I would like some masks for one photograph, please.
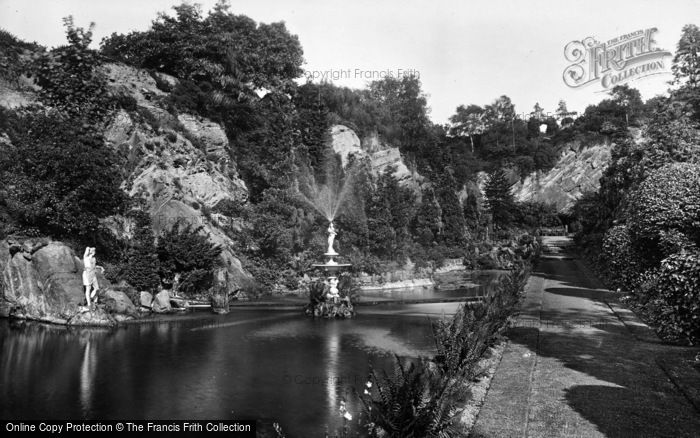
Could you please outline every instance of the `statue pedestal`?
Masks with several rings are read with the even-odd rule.
[[[304,311],[308,315],[317,317],[334,318],[351,318],[356,313],[349,296],[341,297],[338,288],[338,279],[336,275],[340,270],[348,268],[352,264],[344,263],[338,263],[333,259],[339,255],[333,248],[333,242],[336,235],[335,229],[331,221],[329,228],[328,250],[324,255],[326,259],[325,263],[312,264],[316,268],[321,268],[325,271],[327,278],[327,292],[315,298],[312,297],[311,301]]]

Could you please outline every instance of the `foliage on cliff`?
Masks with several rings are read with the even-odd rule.
[[[103,136],[104,122],[111,108],[105,80],[98,70],[99,61],[96,53],[88,48],[92,32],[74,26],[71,18],[64,20],[69,44],[37,55],[28,66],[40,87],[39,98],[43,106],[33,106],[16,111],[3,110],[1,130],[9,137],[10,143],[0,156],[0,195],[14,221],[18,232],[32,230],[49,235],[75,237],[84,242],[94,242],[100,218],[116,213],[122,208],[125,197],[119,187],[121,177],[114,152],[105,147]]]

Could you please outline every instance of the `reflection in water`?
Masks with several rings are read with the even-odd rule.
[[[361,299],[374,301],[417,300],[430,300],[450,298],[473,297],[484,295],[496,286],[507,271],[495,270],[485,270],[481,271],[453,271],[434,275],[435,286],[424,286],[390,289],[369,289],[360,291]]]
[[[326,341],[328,362],[327,373],[327,377],[324,383],[326,387],[328,396],[328,403],[331,409],[335,409],[337,405],[336,392],[336,386],[338,379],[338,360],[340,345],[340,336],[338,332],[338,325],[331,322]]]
[[[88,335],[83,352],[83,357],[80,374],[80,399],[84,416],[87,416],[92,405],[93,399],[93,386],[97,359],[96,354],[89,336]]]
[[[394,353],[408,357],[434,354],[429,319],[454,312],[456,303],[426,304],[368,306],[353,320],[333,321],[304,318],[297,312],[239,309],[227,314],[173,322],[147,323],[113,330],[75,329],[40,324],[0,321],[0,417],[19,420],[40,419],[257,419],[269,424],[279,422],[288,437],[322,437],[326,427],[333,432],[343,425],[338,406],[344,399],[355,420],[361,408],[352,390],[362,390],[371,365],[376,369],[390,369]]]

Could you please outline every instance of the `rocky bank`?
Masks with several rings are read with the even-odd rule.
[[[117,111],[105,132],[106,144],[118,152],[125,175],[121,188],[130,196],[142,200],[141,205],[151,215],[155,235],[177,224],[191,224],[222,249],[220,266],[217,270],[215,288],[234,290],[251,275],[246,272],[237,256],[237,249],[225,229],[238,229],[242,226],[236,219],[221,213],[225,208],[247,203],[248,191],[231,157],[233,148],[221,126],[207,119],[184,113],[174,114],[168,111],[164,100],[169,92],[161,90],[163,82],[174,86],[178,79],[162,74],[156,74],[161,84],[159,88],[154,77],[146,71],[119,64],[108,64],[103,67],[112,92],[123,96],[133,102],[132,109]],[[25,239],[0,241],[0,305],[2,315],[66,324],[113,325],[116,319],[109,316],[113,313],[129,316],[135,312],[121,297],[112,297],[110,303],[120,307],[121,311],[98,310],[88,314],[80,311],[80,303],[84,301],[81,277],[83,263],[68,246],[56,241]],[[15,109],[35,102],[31,88],[2,83],[0,105]],[[129,236],[134,226],[126,217],[115,216],[104,219],[103,224],[117,236]]]

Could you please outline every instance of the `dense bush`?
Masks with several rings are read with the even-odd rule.
[[[661,232],[675,230],[685,234],[691,241],[700,242],[700,171],[700,165],[685,163],[678,163],[665,166],[651,173],[649,177],[642,183],[631,199],[630,212],[630,230],[635,239],[642,241],[657,257],[663,255],[659,246]]]
[[[611,100],[604,101],[575,122],[579,128],[594,129],[613,138],[612,161],[603,174],[599,191],[580,200],[573,212],[582,226],[576,240],[584,247],[586,255],[599,262],[597,268],[606,275],[609,285],[631,291],[631,298],[646,320],[655,325],[659,333],[673,339],[697,340],[698,286],[697,256],[700,236],[700,128],[698,121],[700,93],[695,84],[698,72],[693,60],[700,44],[696,39],[696,26],[685,26],[673,67],[677,88],[673,89],[668,97],[654,97],[641,106],[638,93],[628,87],[614,87]],[[642,125],[643,141],[635,138],[624,127]]]
[[[12,143],[0,156],[0,195],[14,219],[20,224],[33,227],[48,235],[59,237],[71,235],[87,243],[93,242],[99,226],[99,219],[116,213],[124,206],[125,196],[120,188],[121,174],[113,151],[105,147],[102,135],[80,119],[68,118],[55,112],[29,109],[21,112],[10,112],[4,110],[0,118],[5,118],[6,131]]]
[[[508,320],[516,308],[519,298],[529,274],[529,269],[522,266],[504,277],[497,288],[484,298],[483,302],[462,304],[451,319],[439,321],[433,325],[433,329],[437,352],[435,360],[442,372],[447,376],[464,378],[471,380],[478,376],[481,372],[477,367],[479,361],[507,327]]]
[[[159,271],[160,265],[155,245],[155,237],[151,227],[151,219],[148,213],[137,210],[133,210],[128,213],[127,217],[131,218],[134,224],[133,235],[129,242],[122,261],[122,269],[120,277],[136,288],[140,291],[156,292],[160,284]]]
[[[562,223],[558,216],[556,206],[534,201],[522,202],[517,203],[517,208],[516,219],[518,223],[530,228],[546,228],[561,227]]]
[[[106,80],[99,70],[99,59],[96,53],[88,48],[93,33],[75,27],[70,16],[64,19],[68,44],[47,52],[39,52],[29,66],[39,86],[38,97],[45,107],[31,107],[16,111],[2,110],[0,129],[8,135],[12,145],[0,155],[0,196],[18,225],[32,227],[48,235],[59,236],[73,235],[85,243],[94,243],[99,219],[115,213],[123,206],[125,196],[120,189],[121,177],[114,152],[105,146],[102,132],[103,122],[112,109],[111,98],[107,92]]]
[[[369,437],[395,438],[414,437],[459,437],[455,419],[459,411],[454,400],[456,388],[451,382],[433,369],[428,361],[423,359],[405,364],[401,358],[395,356],[395,366],[392,376],[385,372],[380,376],[373,370],[370,377],[373,395],[365,394],[360,396],[364,406],[364,425]]]
[[[27,43],[20,40],[9,32],[0,28],[0,79],[14,85],[19,85],[19,77],[26,73],[29,61],[25,58],[24,54],[41,50],[36,44]]]
[[[93,23],[87,31],[81,28],[74,26],[72,17],[63,18],[69,45],[58,47],[49,52],[43,54],[35,61],[34,68],[37,83],[41,88],[38,94],[42,102],[73,118],[80,118],[89,123],[101,123],[113,108],[112,101],[106,90],[106,78],[98,67],[101,62],[97,53],[89,48],[92,38]]]
[[[675,253],[662,261],[660,267],[644,276],[638,287],[632,295],[633,302],[639,305],[644,315],[649,318],[652,323],[658,327],[659,332],[667,338],[683,340],[692,343],[700,342],[700,251]]]
[[[300,76],[303,53],[297,37],[289,34],[283,23],[259,24],[248,17],[230,13],[226,2],[219,2],[205,18],[198,6],[185,3],[175,6],[175,17],[162,14],[152,23],[151,29],[142,32],[136,31],[126,35],[113,34],[102,41],[102,50],[105,55],[132,65],[162,71],[183,79],[198,81],[208,81],[219,86],[221,90],[240,92],[249,83],[257,88],[275,89],[288,87],[291,79]]]
[[[202,227],[196,228],[189,224],[177,223],[169,230],[163,232],[158,238],[157,247],[158,258],[160,262],[160,276],[167,283],[174,284],[176,276],[180,276],[179,286],[178,290],[188,294],[202,292],[212,287],[214,270],[218,263],[218,258],[221,252],[221,248],[212,244],[206,236],[200,233]]]
[[[618,225],[608,230],[604,236],[600,255],[602,264],[605,268],[610,285],[615,288],[625,289],[630,287],[642,271],[643,262],[637,249],[633,246],[633,242],[628,227],[624,225]]]

